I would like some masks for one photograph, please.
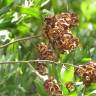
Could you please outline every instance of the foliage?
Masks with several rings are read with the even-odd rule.
[[[22,38],[28,36],[35,36],[40,35],[42,34],[44,18],[49,15],[54,15],[58,14],[62,12],[73,12],[77,14],[79,18],[79,26],[76,28],[72,28],[72,33],[78,37],[80,41],[79,47],[72,51],[68,54],[65,52],[64,54],[60,54],[59,59],[60,63],[67,63],[71,65],[66,65],[66,69],[62,67],[58,66],[52,65],[48,63],[48,68],[50,76],[54,76],[58,82],[62,91],[63,91],[64,96],[95,96],[96,92],[96,84],[94,83],[87,87],[81,82],[79,82],[80,78],[75,77],[74,74],[74,65],[77,66],[80,64],[83,64],[88,62],[91,60],[95,61],[96,59],[96,42],[95,38],[96,38],[95,32],[96,28],[96,18],[95,20],[96,14],[96,10],[95,5],[96,7],[96,1],[94,0],[83,0],[85,1],[79,0],[0,0],[0,46],[7,43],[14,41],[15,39]],[[0,96],[47,96],[46,90],[45,90],[43,85],[44,81],[41,78],[41,76],[39,76],[35,73],[34,72],[35,65],[33,62],[30,66],[30,64],[25,64],[22,63],[18,64],[4,64],[0,65]],[[18,42],[11,44],[8,46],[0,49],[0,62],[9,61],[15,61],[30,60],[37,59],[37,44],[41,42],[46,42],[46,39],[36,37],[29,40]],[[74,82],[76,87],[74,91],[70,91],[65,87],[66,83],[71,81]]]

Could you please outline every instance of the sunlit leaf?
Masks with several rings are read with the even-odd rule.
[[[61,77],[63,82],[65,83],[69,81],[73,81],[74,75],[74,67],[72,66],[68,66],[70,67],[66,67],[66,69],[62,68],[61,71]],[[67,68],[68,68],[68,69],[67,70]]]
[[[64,66],[62,67],[62,69],[61,69],[61,82],[62,82],[62,89],[63,89],[63,92],[65,95],[68,95],[69,91],[67,89],[65,85],[67,82],[73,81],[74,78],[74,67],[72,66],[67,67],[68,69],[66,69],[66,67],[64,68]],[[74,94],[76,94],[74,93]],[[74,96],[75,96],[75,95]]]
[[[23,7],[18,7],[17,10],[19,12],[22,14],[30,15],[30,16],[34,17],[39,18],[40,14],[39,8],[37,7],[29,7],[31,8]]]

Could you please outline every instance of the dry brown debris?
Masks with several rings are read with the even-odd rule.
[[[38,45],[38,49],[39,57],[40,60],[53,60],[54,61],[56,57],[52,49],[48,47],[50,46],[46,45],[48,44],[42,43]]]
[[[78,25],[78,19],[76,15],[72,13],[63,13],[53,16],[49,16],[45,18],[44,33],[44,34],[48,39],[51,44],[61,52],[70,51],[72,50],[78,46],[79,40],[75,37],[73,36],[70,30],[71,27]]]
[[[62,91],[61,91],[59,86],[57,82],[56,83],[56,79],[55,81],[52,77],[50,78],[48,78],[44,83],[45,90],[47,91],[48,95],[49,96],[63,96],[62,93]]]
[[[90,62],[87,64],[83,65],[79,65],[79,67],[77,69],[76,67],[75,74],[83,79],[83,82],[86,86],[91,84],[92,83],[96,82],[96,63],[94,62]]]
[[[36,70],[40,73],[39,74],[43,75],[47,75],[47,69],[45,64],[44,63],[40,63],[38,62],[36,66]]]
[[[65,84],[67,89],[71,92],[75,90],[75,86],[73,82],[69,81],[71,82],[68,82]]]

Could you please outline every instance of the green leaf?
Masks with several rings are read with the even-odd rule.
[[[41,4],[41,7],[43,7],[49,3],[50,1],[51,0],[47,0]]]
[[[10,8],[12,7],[13,3],[9,4],[11,5],[6,6],[1,9],[0,10],[0,15],[4,14],[9,11]]]
[[[73,66],[69,66],[67,70],[67,67],[66,69],[62,68],[61,71],[61,78],[64,83],[71,81],[73,81],[74,77],[74,67]]]
[[[76,91],[75,91],[71,93],[70,92],[68,96],[78,96]]]
[[[92,83],[91,85],[86,88],[85,93],[86,96],[96,96],[92,94],[96,94],[96,83]]]
[[[37,92],[39,92],[40,96],[48,96],[47,93],[44,88],[43,83],[41,80],[38,79],[36,80],[35,81],[37,88]]]
[[[24,14],[32,16],[32,17],[39,18],[40,14],[39,8],[37,7],[29,7],[31,8],[27,7],[23,7],[19,6],[18,8],[17,6],[17,11],[21,13],[22,14]]]
[[[13,1],[14,0],[4,0],[4,1],[6,4],[7,5],[11,4]]]
[[[27,32],[30,32],[30,29],[26,23],[22,22],[23,23],[17,24],[17,31],[21,33],[18,33],[22,35],[29,33]]]
[[[61,70],[61,78],[62,86],[63,94],[66,96],[70,96],[68,95],[69,93],[69,92],[66,87],[65,84],[66,83],[72,81],[73,81],[74,77],[74,67],[73,66],[69,66],[68,69],[65,69],[64,66]],[[75,96],[74,94],[73,96]]]
[[[96,95],[96,90],[94,90],[87,95],[87,96],[91,96]]]
[[[59,7],[58,4],[58,0],[53,0],[51,1],[54,12],[57,13],[57,12],[59,8],[57,7]]]
[[[84,63],[91,61],[91,58],[88,58],[86,57],[82,59],[81,62]]]

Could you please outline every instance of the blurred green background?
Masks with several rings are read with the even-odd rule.
[[[28,36],[36,36],[42,34],[43,24],[44,18],[45,16],[58,14],[62,12],[72,12],[77,14],[79,18],[79,24],[81,24],[77,27],[72,29],[73,34],[77,36],[79,38],[80,42],[79,47],[74,50],[68,54],[67,53],[61,54],[59,60],[62,62],[66,62],[78,65],[81,64],[85,63],[91,60],[96,60],[96,0],[0,0],[0,46],[9,42],[11,42],[15,40],[16,39]],[[0,65],[0,96],[47,96],[46,92],[44,91],[43,84],[42,80],[38,77],[36,75],[32,70],[27,64],[17,64],[13,65],[3,64],[4,65]],[[43,38],[33,38],[33,39],[25,41],[15,43],[8,46],[0,49],[0,62],[3,61],[12,61],[12,60],[16,61],[23,60],[36,59],[37,56],[36,45],[40,42],[44,41]],[[94,96],[92,95],[86,95],[87,94],[91,94],[91,92],[96,88],[95,84],[93,87],[89,88],[86,92],[82,91],[82,86],[81,89],[79,89],[82,94],[84,93],[85,95],[78,95],[77,93],[73,93],[73,95],[68,95],[67,93],[67,96]],[[55,76],[57,80],[61,81],[60,80],[58,72],[60,73],[61,68],[52,68],[55,70],[52,70],[49,65],[50,74]]]

